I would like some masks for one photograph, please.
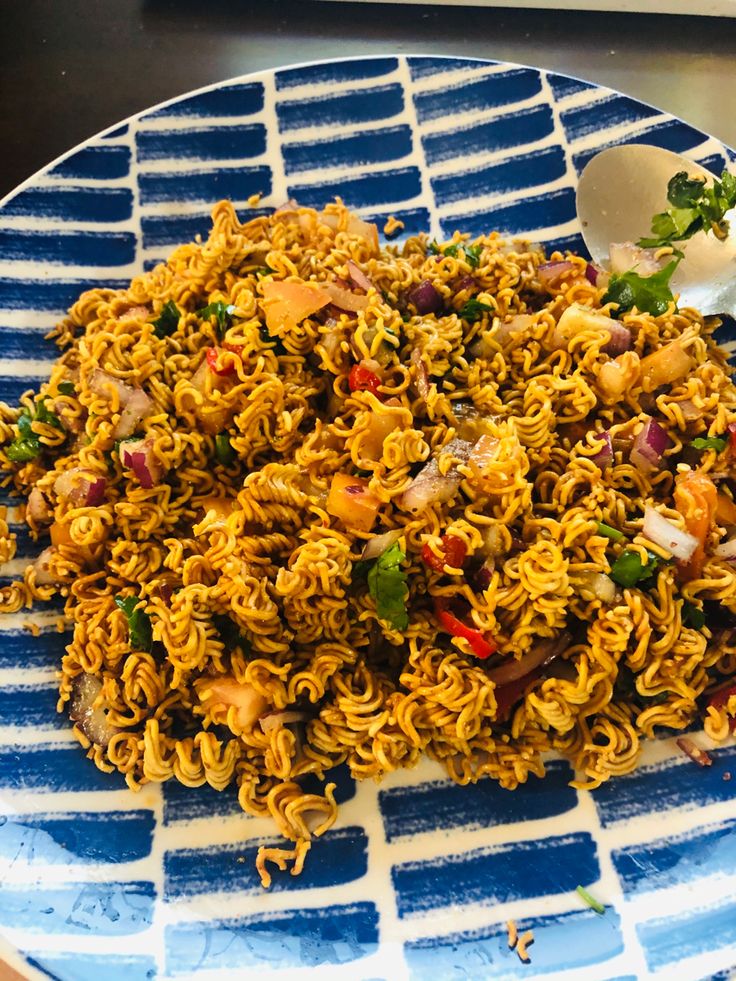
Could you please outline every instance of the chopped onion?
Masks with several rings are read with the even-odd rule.
[[[56,554],[56,550],[52,545],[43,550],[33,563],[33,568],[35,572],[35,583],[38,585],[46,585],[57,584],[58,580],[50,571],[50,560]]]
[[[478,287],[478,282],[472,275],[467,275],[462,277],[454,287],[455,293],[459,293],[465,290],[469,290]]]
[[[603,448],[594,456],[590,460],[602,469],[611,465],[614,459],[612,441],[610,433],[608,430],[601,433],[594,433],[596,440],[602,440],[604,444]]]
[[[52,520],[53,515],[43,494],[36,486],[30,492],[27,503],[26,512],[27,517],[31,518],[36,524],[46,523]]]
[[[93,743],[102,747],[107,746],[113,736],[120,731],[107,721],[107,710],[101,707],[93,707],[102,689],[102,681],[97,677],[87,673],[77,676],[73,681],[69,712],[71,720],[75,722],[86,737]]]
[[[215,724],[227,724],[228,711],[231,707],[235,708],[235,722],[242,729],[251,728],[265,712],[268,707],[268,702],[260,692],[251,684],[241,683],[232,675],[221,675],[196,682],[195,686],[199,697]]]
[[[610,604],[615,601],[617,594],[616,584],[609,576],[598,572],[589,571],[580,573],[575,576],[575,583],[580,590],[586,590],[592,593],[594,597],[604,603]]]
[[[424,315],[432,313],[436,313],[441,309],[443,301],[441,295],[430,281],[425,279],[421,282],[409,292],[407,297],[410,302],[413,303],[420,315]]]
[[[106,485],[106,479],[81,468],[74,468],[59,475],[54,482],[53,488],[58,497],[74,505],[98,506],[103,502]]]
[[[662,267],[659,261],[655,259],[653,251],[641,248],[631,241],[622,243],[611,243],[609,250],[609,256],[611,272],[618,275],[635,268],[637,275],[644,277],[650,276],[660,271]]]
[[[121,407],[126,405],[130,397],[135,389],[101,369],[97,368],[92,372],[89,381],[89,386],[92,391],[101,396],[109,398],[111,388],[117,393]]]
[[[712,766],[712,758],[708,753],[699,747],[693,740],[686,736],[676,738],[676,744],[692,761],[703,767]]]
[[[364,547],[361,556],[361,560],[367,560],[374,559],[378,557],[395,543],[403,534],[403,529],[394,529],[369,540]]]
[[[270,713],[263,716],[258,720],[261,728],[264,733],[268,733],[283,726],[298,722],[305,722],[309,720],[310,716],[305,712],[293,710]]]
[[[703,410],[698,409],[691,399],[686,399],[679,402],[669,403],[673,405],[678,405],[686,422],[695,421],[703,417]]]
[[[601,352],[613,357],[617,356],[630,349],[632,342],[632,336],[629,329],[615,321],[611,320],[610,323],[606,323],[605,327],[609,332],[610,336],[610,340],[601,348]]]
[[[354,312],[360,312],[366,309],[369,302],[368,298],[364,295],[354,293],[350,290],[342,287],[335,282],[326,282],[319,285],[321,289],[339,309]]]
[[[649,505],[645,510],[642,534],[655,544],[667,550],[677,559],[685,562],[690,559],[698,546],[698,540],[693,536],[679,528]]]
[[[429,393],[430,383],[427,369],[422,359],[421,353],[418,348],[414,348],[411,353],[410,359],[416,370],[415,379],[415,386],[418,393],[422,399],[426,399]]]
[[[642,359],[640,363],[640,371],[642,386],[647,393],[663,385],[670,385],[686,376],[694,366],[695,362],[683,347],[679,339],[668,343],[658,350]]]
[[[141,389],[134,389],[121,413],[118,421],[113,432],[113,439],[123,439],[133,434],[141,421],[150,410],[153,405],[152,399]]]
[[[634,441],[630,454],[630,462],[644,473],[650,473],[659,467],[664,453],[672,444],[667,432],[654,419],[649,419],[637,435]]]
[[[715,548],[714,553],[717,557],[733,562],[736,562],[736,537],[720,544]]]
[[[525,314],[518,314],[499,324],[493,336],[493,340],[502,345],[514,335],[521,331],[529,330],[533,322],[533,315]]]
[[[152,437],[120,444],[120,458],[123,465],[133,470],[135,475],[144,489],[151,489],[160,481],[162,474],[161,466],[153,451],[154,443]]]
[[[498,687],[520,679],[534,670],[548,663],[561,654],[569,644],[571,639],[570,634],[566,632],[556,638],[550,639],[537,644],[518,659],[514,658],[508,660],[504,663],[487,671],[487,676]]]
[[[365,290],[366,292],[373,288],[373,283],[369,278],[352,259],[347,261],[348,273],[353,284]]]
[[[542,264],[537,268],[537,275],[541,284],[548,287],[556,285],[559,279],[566,273],[575,269],[575,263],[568,261],[556,261]]]
[[[598,277],[601,270],[595,265],[589,262],[586,266],[585,274],[586,278],[594,287],[597,283]]]
[[[429,504],[437,502],[442,503],[453,497],[457,491],[463,478],[458,472],[456,467],[452,467],[445,475],[441,474],[437,459],[433,458],[424,467],[411,483],[399,500],[401,508],[417,513],[425,509]],[[465,440],[455,439],[438,452],[438,456],[445,453],[450,453],[464,461],[468,460],[473,446]]]

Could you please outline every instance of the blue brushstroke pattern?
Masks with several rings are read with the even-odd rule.
[[[19,928],[33,933],[111,936],[125,936],[145,930],[152,922],[155,891],[153,883],[146,881],[120,882],[89,882],[80,881],[56,885],[46,884],[42,890],[34,885],[24,888],[0,883],[0,925],[9,928]]]
[[[364,215],[366,221],[372,221],[378,225],[379,233],[382,233],[383,227],[389,214],[396,218],[404,223],[404,228],[389,239],[393,241],[398,238],[407,238],[428,230],[430,223],[430,214],[428,208],[413,208],[409,209],[391,208],[388,212],[381,214]]]
[[[565,177],[566,169],[565,154],[561,147],[555,146],[495,163],[476,170],[463,169],[459,172],[432,178],[430,182],[437,206],[464,201],[477,196],[506,193],[539,186]]]
[[[139,161],[170,159],[219,160],[258,157],[266,151],[266,129],[262,123],[248,125],[224,125],[215,127],[191,128],[184,130],[144,130],[137,133],[136,140]]]
[[[489,228],[513,235],[523,235],[533,230],[564,224],[575,219],[575,192],[571,187],[559,190],[540,195],[531,196],[515,202],[488,207],[470,214],[443,218],[440,223],[444,237],[450,238],[455,230],[468,232],[472,235],[484,234]]]
[[[523,68],[507,72],[497,73],[425,92],[418,93],[413,97],[419,123],[441,118],[451,118],[461,112],[504,106],[529,99],[541,92],[541,79],[539,71]]]
[[[44,951],[27,950],[23,952],[30,965],[57,981],[99,981],[104,977],[105,981],[153,981],[157,975],[156,963],[152,957],[107,953],[100,955],[77,953],[51,953]]]
[[[577,792],[568,785],[573,775],[569,763],[556,761],[548,765],[545,778],[521,786],[511,794],[494,781],[486,780],[463,787],[448,781],[431,782],[379,791],[379,804],[387,840],[392,841],[402,836],[460,828],[475,829],[544,818],[565,813],[577,805]]]
[[[265,166],[249,167],[225,167],[196,172],[140,173],[138,180],[142,204],[188,201],[203,201],[211,204],[223,197],[243,201],[255,193],[270,194],[272,187],[271,169]]]
[[[356,177],[338,178],[313,184],[289,184],[288,195],[297,199],[301,205],[320,208],[338,196],[342,197],[347,206],[357,209],[369,208],[409,200],[421,194],[421,177],[417,167],[409,167],[400,169],[368,174]]]
[[[393,866],[391,876],[396,894],[398,911],[400,918],[437,908],[481,902],[487,905],[572,891],[580,884],[587,885],[597,880],[599,872],[595,841],[589,833],[577,833],[562,837],[550,837],[482,848],[423,861],[414,861]]]
[[[495,924],[489,927],[407,942],[404,949],[411,978],[420,981],[439,979],[443,981],[484,981],[501,976],[505,978],[529,977],[530,966],[524,964],[508,948],[506,924]],[[624,948],[619,915],[609,906],[603,916],[587,910],[516,921],[519,935],[532,928],[534,935],[534,946],[530,948],[534,976],[554,971],[564,972],[604,962],[620,954]]]
[[[15,196],[2,210],[5,215],[51,218],[74,222],[109,223],[124,221],[132,216],[133,192],[127,188],[118,188],[79,186],[38,186],[25,189]]]
[[[0,326],[0,350],[2,350],[4,359],[12,360],[48,358],[50,362],[55,361],[60,351],[51,340],[45,340],[45,336],[48,332],[48,328],[18,327],[12,327]]]
[[[736,796],[734,784],[723,780],[723,771],[736,769],[736,746],[709,750],[715,764],[697,771],[697,779],[692,779],[692,764],[678,756],[657,765],[643,766],[633,772],[601,786],[592,794],[602,825],[607,828],[617,822],[652,813],[652,802],[656,801],[657,812],[664,812],[677,808],[695,809],[714,803],[733,800]]]
[[[556,100],[560,100],[574,94],[584,91],[594,92],[598,89],[594,84],[572,77],[550,73],[546,73],[551,89]]]
[[[119,266],[131,264],[135,257],[135,235],[128,232],[93,232],[31,231],[18,229],[0,228],[0,261],[20,260],[58,263],[63,265],[100,266]]]
[[[71,631],[60,633],[55,630],[47,630],[35,637],[27,631],[3,631],[0,635],[0,668],[36,668],[49,666],[60,667],[61,659],[65,652],[65,646],[71,642],[72,636]]]
[[[103,140],[110,140],[117,139],[128,134],[129,126],[127,123],[123,123],[107,132],[102,134],[100,138]]]
[[[218,891],[244,891],[259,894],[262,888],[255,864],[256,855],[262,842],[186,849],[167,852],[164,857],[164,894],[167,899],[179,898]],[[308,862],[303,873],[296,878],[275,871],[271,892],[329,887],[357,880],[367,872],[367,838],[362,828],[349,827],[330,831],[313,840]],[[278,846],[277,841],[268,844]]]
[[[150,216],[142,215],[141,220],[142,239],[144,248],[167,246],[174,247],[194,239],[197,234],[207,237],[212,226],[210,211],[194,214],[180,215]]]
[[[684,914],[651,920],[637,924],[636,931],[644,950],[648,966],[652,970],[657,970],[666,965],[677,963],[685,958],[707,953],[736,944],[736,901],[729,902],[703,909],[688,909]]]
[[[31,389],[38,389],[41,383],[48,380],[50,371],[42,375],[34,374],[18,377],[0,375],[0,399],[12,404],[19,402],[21,396],[27,391]]]
[[[726,158],[723,154],[717,153],[700,159],[697,161],[704,169],[708,170],[715,175],[720,178],[723,171],[727,166],[727,162]]]
[[[67,310],[85,290],[104,286],[114,289],[126,288],[130,281],[109,279],[102,281],[90,278],[70,280],[43,280],[25,277],[26,278],[0,278],[0,309],[21,310],[33,310],[55,312],[60,314]]]
[[[117,790],[125,787],[124,777],[117,772],[105,774],[86,758],[80,746],[54,747],[43,745],[34,745],[20,748],[0,747],[0,788],[15,790],[54,792]]]
[[[545,236],[540,236],[545,245],[547,256],[556,251],[569,251],[589,259],[590,254],[584,242],[581,234],[568,235],[568,236],[549,238]]]
[[[0,817],[0,855],[12,861],[20,858],[28,864],[109,863],[129,862],[144,858],[150,854],[155,820],[154,813],[149,810],[132,810],[49,814],[14,814],[6,818]]]
[[[732,875],[736,872],[736,818],[704,829],[698,828],[683,834],[629,846],[612,851],[613,861],[625,893],[636,894],[660,889],[717,874]]]
[[[412,137],[410,128],[404,125],[367,132],[335,137],[331,139],[289,144],[285,145],[282,151],[286,175],[312,170],[317,170],[325,167],[352,166],[389,162],[401,159],[412,152]]]
[[[391,84],[357,91],[276,103],[276,110],[280,133],[309,126],[344,126],[386,120],[404,111],[404,91],[400,84]]]
[[[129,172],[131,159],[131,150],[126,146],[113,146],[99,145],[84,147],[75,152],[71,156],[54,166],[48,173],[55,176],[75,179],[110,180],[123,178],[127,176]]]
[[[573,142],[595,133],[601,133],[608,129],[627,123],[642,121],[661,114],[660,110],[622,95],[614,94],[600,100],[560,112],[560,118],[569,141]]]
[[[170,105],[144,113],[141,118],[146,119],[166,117],[198,117],[202,118],[224,116],[246,116],[261,112],[264,104],[264,86],[259,81],[221,86],[216,89],[178,100]]]
[[[289,968],[316,968],[322,965],[350,963],[374,953],[378,944],[378,911],[373,903],[357,902],[349,905],[336,905],[315,909],[298,909],[239,918],[182,923],[166,927],[166,970],[173,974],[191,972],[205,966],[210,970],[226,970],[242,972],[248,967]]]
[[[623,138],[609,141],[602,141],[593,147],[573,154],[573,163],[579,175],[591,158],[602,150],[615,145],[626,145],[634,143],[650,143],[677,153],[684,153],[701,144],[704,140],[704,136],[701,132],[686,124],[677,120],[667,120],[658,123],[654,126],[640,130]]]
[[[278,71],[275,76],[277,91],[307,84],[331,84],[373,78],[394,72],[398,66],[398,59],[394,57],[342,61],[316,64]]]
[[[25,523],[21,524],[14,522],[9,523],[9,530],[16,535],[16,557],[21,558],[34,558],[39,555],[45,546],[45,541],[36,541],[32,538],[30,529]],[[27,354],[26,356],[33,356],[33,354]]]
[[[69,721],[55,710],[58,697],[58,687],[54,682],[47,684],[36,684],[0,687],[0,726],[27,727],[34,727],[65,729],[69,726]]]
[[[500,63],[493,61],[457,58],[440,58],[421,56],[408,58],[408,62],[412,79],[417,80],[460,69],[467,69],[472,70]]]
[[[551,108],[545,104],[458,129],[429,134],[421,137],[427,161],[430,165],[453,159],[463,159],[472,154],[489,153],[528,145],[540,141],[553,132],[554,124]]]

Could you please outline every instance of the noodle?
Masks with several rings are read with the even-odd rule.
[[[586,280],[584,259],[555,254],[561,275],[549,279],[540,249],[488,235],[471,243],[458,234],[441,248],[420,237],[381,251],[376,230],[336,202],[321,212],[290,206],[242,225],[229,202],[219,203],[208,240],[179,247],[167,262],[134,279],[127,289],[86,291],[54,331],[61,355],[42,391],[0,411],[3,481],[28,499],[26,521],[45,549],[22,578],[0,592],[0,611],[15,612],[61,594],[74,635],[62,659],[59,710],[71,714],[75,735],[98,768],[122,772],[130,788],[174,778],[191,787],[235,785],[244,811],[269,818],[294,848],[262,847],[256,864],[265,887],[271,882],[266,862],[299,874],[312,841],[336,821],[334,783],[309,794],[300,782],[345,762],[355,777],[377,779],[428,754],[461,785],[490,775],[509,790],[544,771],[542,754],[552,749],[569,757],[578,772],[574,786],[591,788],[636,768],[643,740],[662,728],[682,730],[703,712],[710,737],[725,740],[736,716],[736,693],[708,702],[711,691],[736,673],[736,647],[714,608],[729,618],[736,609],[736,570],[715,548],[736,523],[728,448],[692,449],[695,437],[719,439],[736,419],[736,393],[725,358],[711,337],[717,322],[673,306],[659,317],[633,312],[617,321],[631,334],[631,348],[613,357],[603,291]],[[680,561],[642,530],[650,508],[697,549]],[[663,457],[644,467],[634,452],[651,418],[668,431]],[[0,562],[13,558],[16,542],[0,513]],[[622,585],[620,563],[639,569],[639,580]],[[524,960],[529,933],[517,939]]]

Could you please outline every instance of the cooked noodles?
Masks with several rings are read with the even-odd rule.
[[[5,479],[27,499],[26,521],[45,549],[20,581],[2,588],[0,607],[13,612],[61,594],[74,635],[61,664],[59,709],[71,715],[76,736],[98,768],[121,771],[130,787],[175,778],[188,786],[237,787],[240,805],[248,814],[268,816],[294,849],[263,849],[257,865],[267,885],[270,863],[299,872],[312,837],[329,829],[337,815],[330,770],[345,761],[354,777],[377,778],[429,755],[461,785],[489,775],[511,790],[544,770],[542,754],[553,750],[571,759],[583,788],[635,769],[643,740],[664,727],[681,731],[705,710],[708,735],[725,739],[736,715],[736,695],[720,685],[736,674],[736,575],[728,545],[736,526],[729,427],[736,419],[736,393],[724,355],[711,337],[718,321],[672,307],[659,317],[632,312],[614,321],[583,261],[489,235],[471,242],[459,234],[440,247],[423,236],[380,250],[376,230],[336,203],[319,212],[291,205],[242,225],[228,202],[221,202],[208,240],[186,245],[124,290],[98,289],[84,293],[54,332],[62,352],[47,384],[0,417]],[[12,558],[15,544],[0,516],[0,558]],[[302,787],[307,774],[325,781],[319,794]]]

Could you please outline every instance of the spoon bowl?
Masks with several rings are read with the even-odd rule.
[[[673,152],[649,145],[634,144],[610,147],[590,159],[579,180],[576,201],[583,237],[594,261],[601,264],[608,259],[611,242],[635,241],[649,235],[652,216],[668,208],[667,185],[671,177],[684,170],[692,177],[705,177],[711,184],[714,175],[697,164]],[[711,233],[699,232],[686,242],[677,245],[685,255],[671,280],[672,292],[679,295],[679,305],[696,307],[703,315],[722,314],[736,316],[736,208],[725,216],[731,221],[726,241],[720,241]]]

